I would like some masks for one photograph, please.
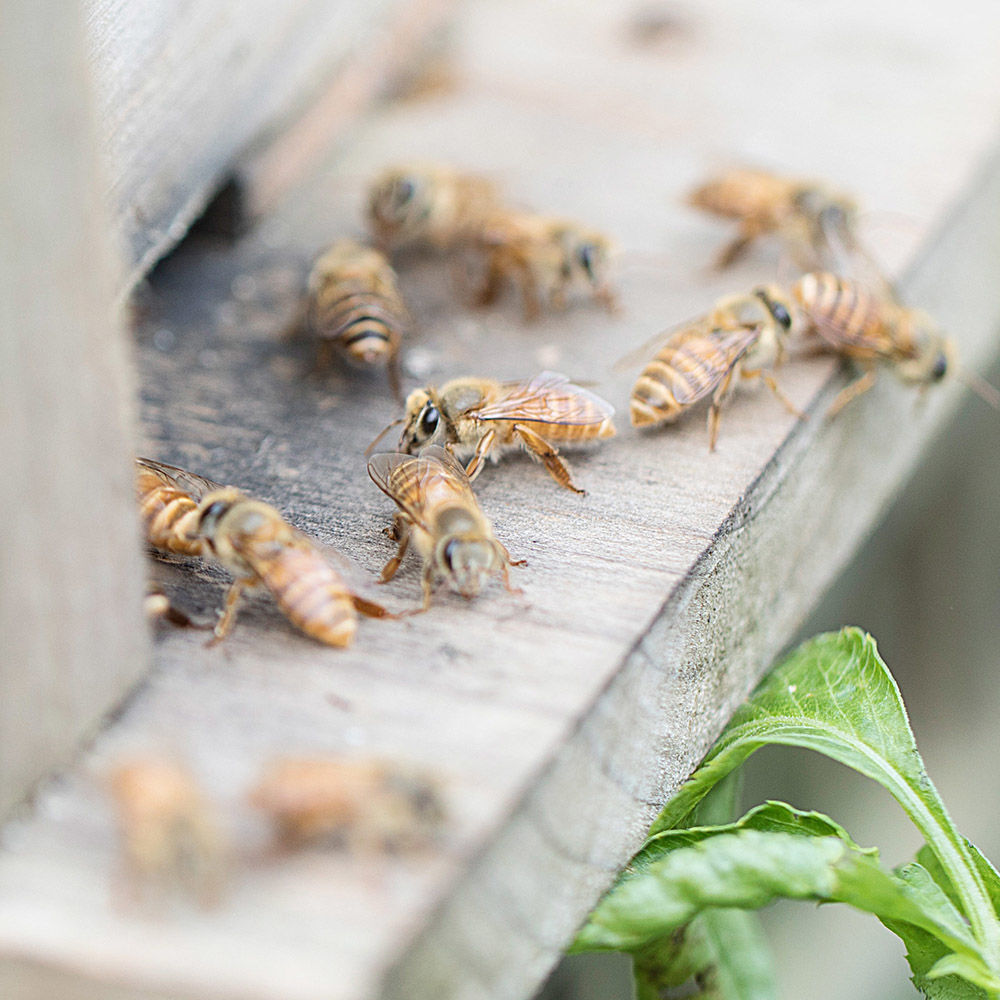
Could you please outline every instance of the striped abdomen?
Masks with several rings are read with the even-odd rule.
[[[676,420],[685,409],[714,392],[752,342],[750,331],[742,329],[737,331],[713,330],[704,333],[685,330],[676,333],[645,367],[633,387],[630,400],[630,420],[635,427]]]
[[[196,526],[198,505],[191,495],[179,488],[168,485],[156,475],[138,466],[136,480],[136,492],[147,540],[153,547],[168,552],[190,556],[200,556],[204,554],[204,540],[187,537]]]
[[[798,303],[809,326],[837,352],[856,358],[899,358],[912,356],[916,351],[910,323],[898,321],[903,314],[891,304],[852,281],[827,273],[811,273],[805,275],[793,286],[792,293]]]
[[[355,283],[332,283],[324,289],[313,300],[311,321],[314,332],[321,338],[335,342],[353,360],[366,365],[384,365],[390,363],[398,353],[405,317],[394,300],[369,289],[359,289]]]
[[[337,572],[330,566],[319,552],[306,543],[268,547],[267,558],[253,558],[253,552],[244,553],[262,582],[272,594],[279,608],[293,624],[310,637],[332,646],[347,647],[352,641],[357,627],[357,616],[351,593]]]

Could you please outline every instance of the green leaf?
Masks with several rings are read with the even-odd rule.
[[[657,942],[635,954],[634,966],[638,1000],[658,998],[665,989],[683,984],[693,977],[698,979],[700,1000],[775,1000],[777,991],[769,950],[755,914],[736,909],[715,909],[703,913],[696,917],[681,931]]]
[[[955,892],[992,969],[1000,971],[1000,927],[980,866],[955,828],[921,762],[897,686],[878,654],[874,639],[854,627],[822,635],[803,644],[767,676],[752,697],[735,715],[701,766],[666,806],[653,828],[653,834],[680,826],[709,789],[760,747],[770,744],[801,746],[826,754],[882,784],[900,803],[937,856]]]
[[[911,924],[886,919],[882,922],[903,940],[906,950],[906,956],[912,972],[912,980],[917,988],[932,1000],[983,1000],[988,994],[979,986],[972,984],[981,980],[984,968],[963,971],[973,973],[964,979],[956,975],[942,975],[948,968],[940,964],[942,960],[953,954],[938,938]],[[933,853],[925,847],[918,854],[918,858],[927,864],[908,864],[894,870],[897,877],[907,882],[917,894],[931,898],[941,895],[954,907],[958,902],[950,882]]]
[[[703,911],[712,907],[759,908],[778,898],[811,899],[822,902],[842,901],[886,919],[911,923],[937,937],[950,949],[979,961],[979,951],[967,928],[941,891],[928,879],[933,891],[916,891],[905,881],[879,867],[876,857],[838,836],[808,836],[732,826],[675,832],[660,839],[661,857],[650,861],[643,872],[621,879],[597,906],[572,947],[574,951],[643,949],[674,932]]]

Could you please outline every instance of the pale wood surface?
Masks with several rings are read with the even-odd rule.
[[[709,457],[702,415],[657,434],[630,432],[589,455],[569,458],[587,498],[558,491],[541,469],[519,458],[485,470],[476,488],[500,538],[530,566],[516,572],[522,598],[493,588],[472,605],[443,595],[428,615],[399,623],[364,623],[350,652],[327,651],[296,635],[264,599],[248,606],[224,646],[206,650],[198,633],[162,631],[154,675],[76,771],[42,798],[37,815],[7,828],[0,866],[0,982],[15,997],[54,983],[71,999],[107,979],[125,996],[314,998],[527,996],[540,980],[670,791],[687,773],[901,484],[929,436],[944,426],[962,388],[947,384],[921,400],[889,379],[831,424],[821,417],[842,380],[828,360],[794,361],[781,383],[813,419],[800,425],[766,394],[742,393],[724,413],[718,452]],[[310,373],[307,347],[280,341],[312,255],[334,237],[359,230],[363,181],[388,161],[433,156],[492,172],[517,201],[601,225],[623,245],[622,314],[612,318],[584,306],[527,328],[512,298],[491,314],[464,309],[444,264],[412,261],[400,271],[419,326],[408,361],[410,371],[439,380],[471,369],[506,378],[549,367],[590,379],[623,410],[632,373],[610,374],[613,359],[663,326],[704,310],[716,296],[776,276],[777,261],[765,251],[722,280],[705,269],[728,230],[678,207],[679,196],[708,170],[738,160],[828,177],[855,191],[866,206],[899,214],[871,233],[911,299],[947,320],[972,368],[993,356],[1000,305],[1000,168],[991,160],[1000,94],[994,66],[1000,11],[970,2],[911,18],[909,5],[841,4],[815,20],[797,5],[730,2],[683,14],[675,32],[652,48],[635,48],[619,4],[541,5],[484,0],[463,8],[452,91],[385,110],[234,252],[192,247],[158,270],[149,317],[138,333],[146,452],[276,501],[293,520],[373,573],[388,556],[389,502],[366,480],[362,448],[396,412],[382,381]],[[280,862],[259,857],[264,831],[241,803],[263,760],[276,753],[322,751],[399,755],[440,772],[450,818],[439,848],[399,859],[310,853]],[[120,755],[147,748],[185,754],[233,822],[244,859],[224,908],[205,914],[171,904],[152,917],[113,906],[117,846],[100,778]],[[184,601],[208,610],[221,598],[220,573],[161,563],[158,574]],[[385,593],[396,607],[417,600],[419,575],[410,563]]]
[[[27,793],[34,782],[65,762],[148,666],[148,648],[139,609],[143,569],[135,541],[137,531],[129,469],[132,378],[120,319],[109,307],[118,276],[103,209],[82,27],[73,7],[53,23],[35,3],[13,0],[0,15],[0,196],[0,462],[3,468],[4,517],[0,545],[0,816]]]
[[[97,86],[100,134],[114,224],[128,265],[129,287],[179,240],[231,172],[236,157],[265,156],[269,142],[292,119],[306,111],[325,125],[327,142],[332,130],[342,130],[387,85],[412,50],[438,25],[449,0],[367,0],[362,4],[337,0],[183,0],[85,0],[90,61]],[[271,168],[260,181],[265,189],[253,203],[275,199],[299,174],[288,165],[281,172]],[[319,96],[335,81],[336,113],[323,112],[329,98]],[[313,150],[299,142],[296,157],[312,163]]]

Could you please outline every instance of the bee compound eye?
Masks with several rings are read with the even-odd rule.
[[[938,352],[931,370],[932,378],[936,381],[941,380],[947,374],[948,366],[947,356],[942,352]]]
[[[412,180],[408,178],[401,178],[396,182],[394,190],[395,198],[396,203],[401,207],[407,205],[414,197],[416,190],[416,186]]]
[[[771,310],[774,319],[786,330],[790,329],[792,322],[789,312],[784,305],[777,303],[772,303]]]
[[[593,270],[595,262],[595,248],[590,243],[583,243],[578,250],[578,257],[581,264],[589,276],[593,276]]]
[[[227,501],[221,500],[217,500],[208,506],[202,514],[200,520],[202,524],[216,520],[220,517],[228,506]]]
[[[445,544],[442,554],[444,560],[449,569],[453,569],[453,558],[455,554],[457,543],[455,539],[451,539]]]
[[[434,405],[428,405],[424,410],[420,419],[420,429],[423,434],[429,437],[433,435],[437,429],[440,418],[439,410]]]

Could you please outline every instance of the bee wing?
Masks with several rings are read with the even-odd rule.
[[[810,328],[836,351],[851,350],[862,356],[885,357],[895,355],[894,346],[890,337],[884,331],[883,324],[876,320],[855,322],[851,330],[846,329],[842,323],[835,322],[827,311],[801,306]],[[862,295],[872,295],[870,310],[877,313],[877,293],[867,287],[861,282],[848,281],[844,279],[841,283],[849,295],[854,288]]]
[[[449,451],[438,446],[427,446],[416,456],[400,453],[382,453],[372,456],[368,463],[368,472],[375,485],[391,498],[414,523],[425,528],[429,528],[422,514],[421,505],[416,501],[433,487],[435,482],[456,493],[473,496],[470,482],[464,467]],[[407,468],[405,475],[395,473],[402,468]]]
[[[174,466],[140,457],[135,459],[137,467],[156,476],[165,484],[182,490],[190,495],[196,502],[209,493],[224,488],[221,484]]]
[[[678,404],[687,406],[709,396],[759,339],[760,331],[757,325],[745,325],[732,329],[717,328],[703,332],[679,331],[676,337],[678,347],[685,346],[689,347],[689,357],[696,360],[695,372],[702,371],[704,377],[680,380],[671,387]],[[702,341],[700,348],[693,345],[694,340]]]
[[[599,425],[614,415],[614,408],[607,401],[570,381],[568,377],[554,372],[544,371],[527,381],[504,383],[504,394],[498,399],[469,411],[469,415],[479,420],[520,420],[563,425]]]
[[[661,330],[654,334],[646,341],[617,360],[612,367],[612,371],[621,372],[636,367],[649,361],[671,338],[684,332],[689,332],[693,335],[710,333],[711,329],[706,316],[701,316],[683,321]]]

